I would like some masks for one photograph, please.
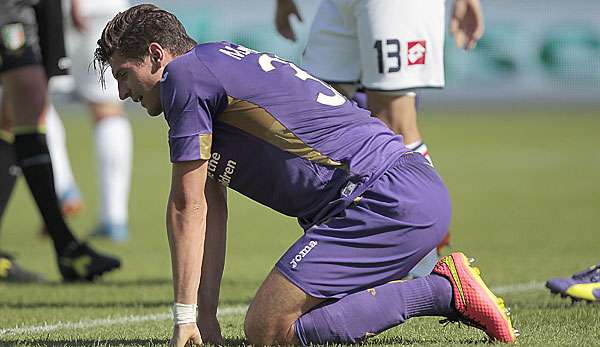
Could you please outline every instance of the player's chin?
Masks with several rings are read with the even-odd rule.
[[[146,107],[146,110],[148,114],[150,117],[154,117],[158,116],[163,112],[162,109],[163,108],[155,107]]]

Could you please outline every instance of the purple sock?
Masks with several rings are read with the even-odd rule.
[[[446,278],[433,274],[422,278],[401,282],[391,282],[363,291],[351,294],[341,299],[314,309],[304,314],[296,321],[295,328],[297,336],[303,345],[315,344],[338,343],[346,344],[355,343],[402,323],[411,317],[426,316],[448,316],[453,314],[452,302],[452,289],[450,283]]]

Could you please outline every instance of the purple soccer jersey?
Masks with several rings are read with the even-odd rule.
[[[402,137],[394,134],[380,121],[370,116],[369,112],[359,108],[328,85],[313,77],[293,64],[271,55],[226,42],[197,45],[193,50],[169,63],[164,71],[161,86],[161,101],[169,127],[170,161],[175,162],[203,159],[208,161],[209,177],[269,207],[288,215],[298,217],[308,226],[339,210],[360,194],[406,151]]]

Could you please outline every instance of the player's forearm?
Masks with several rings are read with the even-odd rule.
[[[171,253],[172,267],[174,286],[174,298],[176,303],[189,304],[196,304],[198,287],[200,281],[205,237],[207,204],[204,191],[207,173],[207,166],[205,161],[199,160],[173,164],[172,181],[167,210],[167,228]]]
[[[199,285],[201,273],[206,225],[206,202],[195,202],[190,204],[182,203],[178,203],[172,196],[169,200],[167,214],[167,228],[171,254],[174,292],[174,299],[176,303],[195,304],[197,301],[197,292]]]
[[[209,206],[207,214],[207,229],[204,250],[204,259],[202,265],[202,273],[200,287],[198,295],[198,309],[200,317],[216,315],[219,297],[220,288],[225,259],[227,216],[227,200],[225,188],[211,180],[208,180],[205,189],[205,193]]]

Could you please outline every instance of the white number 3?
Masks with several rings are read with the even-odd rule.
[[[258,62],[263,71],[268,72],[277,68],[271,62],[276,61],[291,66],[295,71],[295,77],[296,77],[304,81],[310,79],[318,82],[334,94],[333,95],[329,95],[319,92],[316,101],[319,103],[330,106],[340,106],[346,102],[346,98],[333,88],[322,81],[312,76],[292,63],[280,59],[276,57],[272,57],[266,54],[263,54],[259,57]]]

